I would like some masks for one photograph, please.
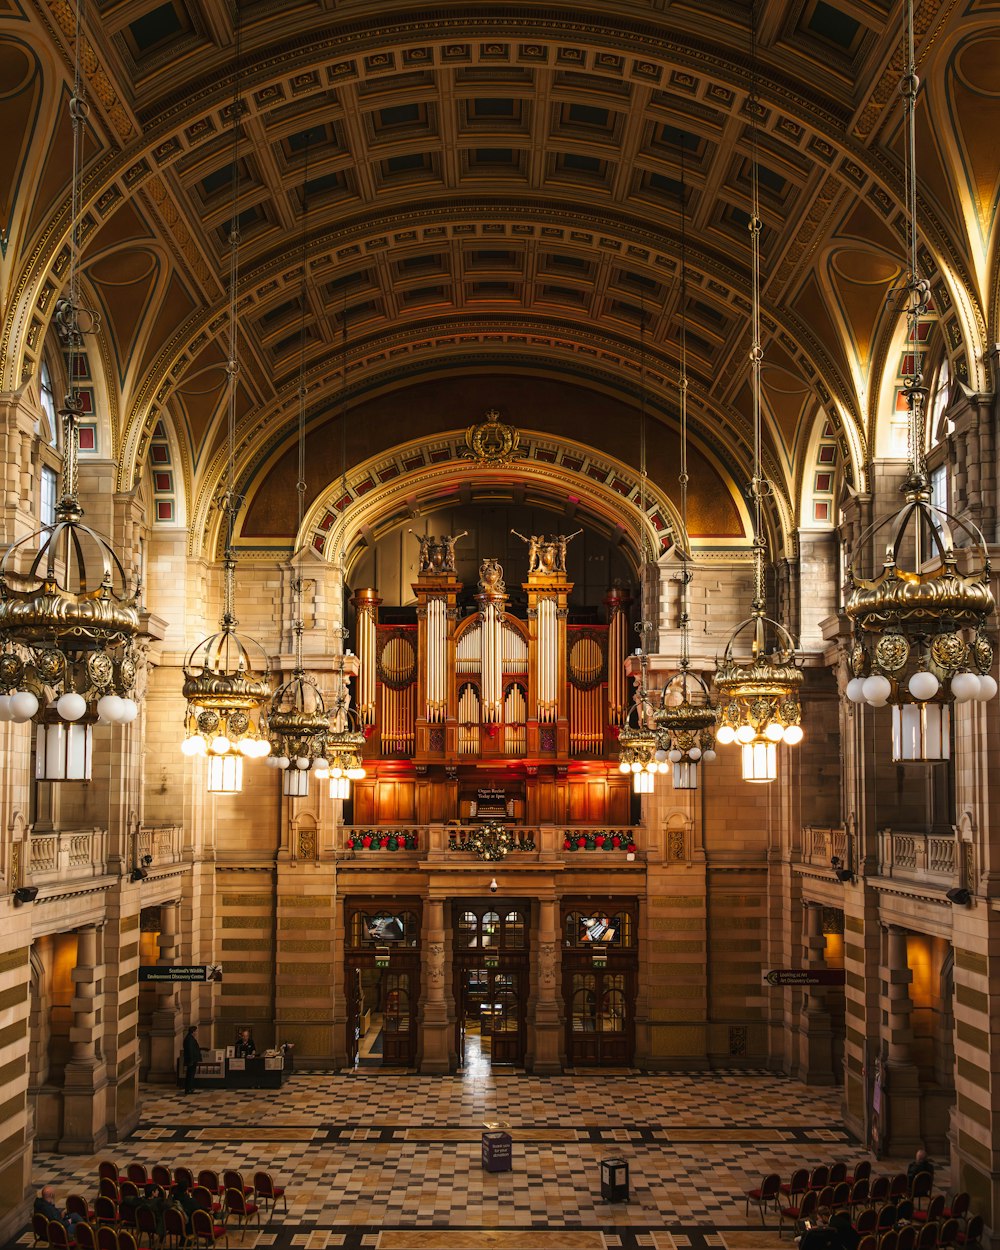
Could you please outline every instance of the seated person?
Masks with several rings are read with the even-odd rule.
[[[176,1182],[171,1192],[171,1197],[174,1205],[179,1206],[185,1214],[186,1228],[190,1228],[191,1213],[198,1208],[198,1204],[191,1193],[186,1181],[182,1180]]]
[[[908,1166],[907,1171],[907,1175],[912,1187],[912,1183],[916,1176],[922,1173],[928,1173],[933,1179],[934,1171],[934,1164],[928,1157],[926,1150],[922,1149],[918,1149],[912,1162]]]
[[[248,1058],[255,1057],[257,1053],[250,1029],[244,1028],[240,1032],[235,1045],[235,1058]]]
[[[70,1234],[76,1224],[82,1218],[79,1214],[60,1211],[55,1202],[55,1189],[50,1185],[45,1185],[35,1200],[33,1209],[35,1213],[43,1214],[47,1219],[59,1221]]]

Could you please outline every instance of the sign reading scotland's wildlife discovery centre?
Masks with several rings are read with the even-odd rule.
[[[138,982],[216,982],[222,980],[222,964],[209,965],[201,964],[199,965],[147,965],[139,967]]]

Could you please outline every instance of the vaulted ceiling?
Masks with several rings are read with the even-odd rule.
[[[565,0],[416,4],[392,0],[261,0],[241,4],[238,46],[231,5],[217,0],[98,0],[85,8],[83,64],[91,113],[85,156],[83,263],[90,296],[102,317],[108,434],[125,488],[142,475],[154,437],[169,425],[189,518],[204,518],[225,463],[229,242],[235,184],[240,228],[238,464],[248,495],[267,505],[268,475],[294,437],[303,346],[311,438],[355,461],[401,440],[387,413],[406,413],[408,391],[436,379],[478,378],[481,406],[441,412],[441,431],[465,428],[491,406],[490,378],[506,382],[504,417],[524,425],[512,379],[550,378],[598,402],[647,409],[650,422],[676,426],[679,324],[686,319],[692,436],[723,477],[741,481],[749,464],[748,317],[752,87],[748,4],[740,0]],[[900,138],[901,4],[887,0],[772,0],[758,4],[757,151],[763,213],[765,463],[775,487],[776,529],[794,530],[821,429],[850,479],[862,485],[886,380],[898,371],[898,315],[889,293],[904,263]],[[1000,36],[990,4],[918,1],[922,259],[933,278],[937,335],[951,357],[952,375],[977,391],[990,386],[982,358],[996,333],[996,213],[1000,167]],[[69,133],[66,97],[74,53],[75,13],[67,0],[0,0],[0,113],[9,141],[0,155],[0,272],[3,284],[3,387],[32,381],[67,264]],[[573,407],[526,401],[535,428],[577,438]],[[365,411],[364,443],[350,449],[338,422]],[[683,237],[688,280],[679,281]],[[618,457],[635,464],[635,443]]]

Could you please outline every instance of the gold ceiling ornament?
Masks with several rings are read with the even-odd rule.
[[[640,674],[635,694],[624,724],[617,735],[619,771],[624,774],[632,774],[634,794],[652,794],[656,775],[668,771],[664,753],[660,749],[659,735],[651,723],[653,710],[646,688],[647,655],[640,648],[637,652],[640,664]]]
[[[0,721],[36,722],[35,780],[54,782],[91,780],[93,723],[128,725],[138,717],[138,684],[144,665],[140,636],[140,580],[130,578],[109,539],[82,523],[84,514],[78,495],[79,435],[82,401],[74,386],[84,335],[98,330],[99,316],[82,303],[79,286],[81,157],[89,107],[83,95],[80,57],[85,32],[80,3],[76,4],[74,84],[69,103],[72,136],[71,225],[67,287],[55,310],[56,330],[65,349],[69,391],[60,410],[63,435],[62,495],[56,506],[54,522],[8,546],[0,566]]]
[[[187,702],[185,722],[186,736],[180,747],[184,755],[208,757],[207,788],[209,793],[232,794],[242,791],[244,758],[259,758],[270,753],[264,708],[272,693],[267,655],[257,640],[237,634],[234,607],[235,563],[233,545],[237,516],[243,501],[236,490],[235,463],[236,402],[239,371],[237,301],[239,273],[239,145],[243,107],[240,94],[241,32],[237,5],[235,23],[235,58],[233,122],[229,295],[229,343],[226,369],[228,397],[228,457],[226,485],[216,501],[225,518],[226,545],[224,553],[224,602],[219,631],[196,643],[185,660],[182,693]]]
[[[892,758],[897,761],[935,762],[951,757],[951,704],[993,699],[998,683],[992,675],[993,649],[986,632],[995,611],[987,543],[977,526],[934,504],[925,461],[925,430],[927,390],[923,383],[921,319],[929,307],[930,283],[920,274],[918,250],[915,115],[919,84],[915,64],[912,0],[906,4],[906,66],[900,86],[906,117],[906,212],[908,225],[909,271],[900,288],[906,310],[908,353],[912,368],[904,386],[908,419],[908,471],[901,489],[905,503],[896,513],[873,524],[862,533],[848,571],[852,591],[844,608],[853,625],[854,635],[846,697],[855,704],[892,708]],[[883,533],[886,546],[881,571],[867,578],[862,569],[869,549]]]
[[[750,3],[750,44],[751,84],[748,104],[751,121],[751,211],[748,225],[751,243],[751,345],[749,353],[753,420],[753,473],[750,484],[753,507],[753,595],[751,616],[740,622],[729,635],[721,659],[717,660],[714,684],[720,695],[719,727],[715,739],[720,744],[738,743],[742,750],[742,777],[747,782],[768,783],[777,778],[777,744],[797,745],[803,738],[799,697],[803,676],[797,664],[795,642],[784,625],[766,616],[764,561],[766,545],[762,501],[772,488],[762,474],[762,432],[761,369],[763,358],[761,335],[760,212],[757,144],[760,109],[757,97],[756,3]],[[745,655],[747,635],[749,639],[749,656]]]
[[[680,658],[677,672],[670,678],[663,689],[660,707],[652,718],[658,734],[656,759],[671,764],[673,789],[692,790],[698,786],[698,764],[715,760],[715,730],[718,713],[705,682],[690,668],[690,633],[689,588],[693,579],[688,520],[688,455],[686,303],[686,202],[685,151],[682,143],[680,149],[681,174],[679,192],[679,208],[681,223],[680,248],[679,410],[681,440],[679,481],[683,548],[677,548],[681,563]]]
[[[465,435],[466,447],[460,450],[460,455],[483,467],[494,468],[508,467],[516,460],[526,457],[527,451],[520,447],[520,434],[514,427],[502,420],[500,410],[491,409],[486,412],[484,422],[469,426]]]

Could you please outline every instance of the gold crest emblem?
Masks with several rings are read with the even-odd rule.
[[[500,411],[491,408],[485,415],[485,420],[468,428],[465,435],[466,447],[460,454],[485,467],[506,467],[516,459],[524,457],[527,453],[519,447],[519,433],[514,427],[502,421]]]

